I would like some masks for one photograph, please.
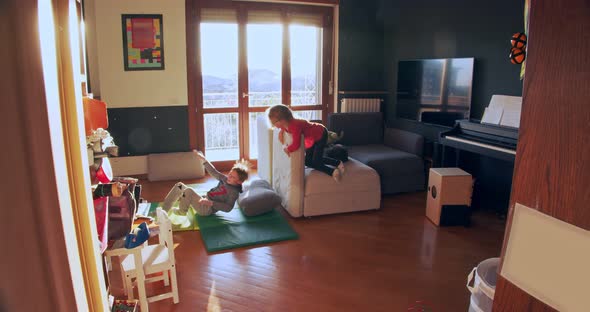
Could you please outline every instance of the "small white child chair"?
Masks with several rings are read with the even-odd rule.
[[[160,208],[157,208],[157,223],[159,226],[159,240],[158,244],[143,246],[141,253],[141,257],[143,264],[143,270],[146,275],[162,272],[162,274],[154,277],[145,278],[145,284],[162,280],[165,286],[171,285],[171,291],[160,295],[139,299],[147,299],[148,303],[169,298],[173,298],[175,304],[179,302],[173,241],[172,228],[171,223],[166,212]],[[137,273],[133,257],[126,257],[121,263],[121,268],[124,278],[124,287],[129,299],[133,299],[133,284],[136,283]]]

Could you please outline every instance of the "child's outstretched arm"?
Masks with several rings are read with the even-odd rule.
[[[223,174],[218,171],[205,157],[200,151],[193,150],[197,157],[199,159],[203,162],[205,170],[213,177],[218,180],[225,182],[228,178]]]
[[[284,144],[284,131],[285,133],[284,129],[281,128],[279,133],[278,136],[279,142],[282,144]]]
[[[298,150],[301,144],[301,136],[302,132],[300,128],[295,128],[291,130],[292,140],[291,144],[285,149],[290,153],[292,153]]]

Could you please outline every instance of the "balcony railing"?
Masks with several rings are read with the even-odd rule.
[[[215,108],[238,107],[238,92],[223,92],[221,93],[203,93],[204,108]],[[249,107],[263,107],[277,104],[281,104],[281,91],[272,91],[268,92],[248,92],[249,100]],[[314,89],[309,91],[291,91],[291,103],[293,106],[302,105],[314,105],[318,104],[317,93]]]
[[[223,113],[221,114],[207,114],[204,116],[206,147],[207,150],[212,150],[232,148],[239,148],[238,113]]]
[[[239,159],[239,134],[238,113],[211,113],[204,115],[205,141],[205,150],[207,158],[212,161],[221,160]],[[231,93],[206,93],[204,96],[206,108],[219,107],[228,107],[230,102],[237,103],[237,94]],[[250,145],[250,156],[257,159],[257,139],[255,121],[257,115],[265,113],[263,112],[254,112],[249,113]],[[280,92],[250,92],[251,100],[260,107],[268,106],[269,101],[274,98],[280,98]],[[312,104],[316,103],[315,96],[315,91],[293,91],[293,100],[299,103]],[[321,111],[317,110],[308,110],[304,111],[294,111],[295,117],[311,120],[316,120],[321,119]]]

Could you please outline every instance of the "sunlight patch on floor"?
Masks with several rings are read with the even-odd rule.
[[[214,280],[211,287],[211,291],[209,295],[207,307],[207,311],[210,312],[221,312],[221,308],[220,304],[219,299],[216,294],[215,282]]]

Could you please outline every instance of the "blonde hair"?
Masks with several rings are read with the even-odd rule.
[[[243,182],[247,180],[249,176],[249,172],[251,168],[251,164],[248,160],[241,159],[240,161],[236,161],[231,170],[236,172],[241,182]]]
[[[294,119],[291,109],[287,106],[282,104],[278,104],[273,106],[272,106],[268,109],[267,114],[269,119],[274,118],[278,120],[283,120],[290,121]]]

